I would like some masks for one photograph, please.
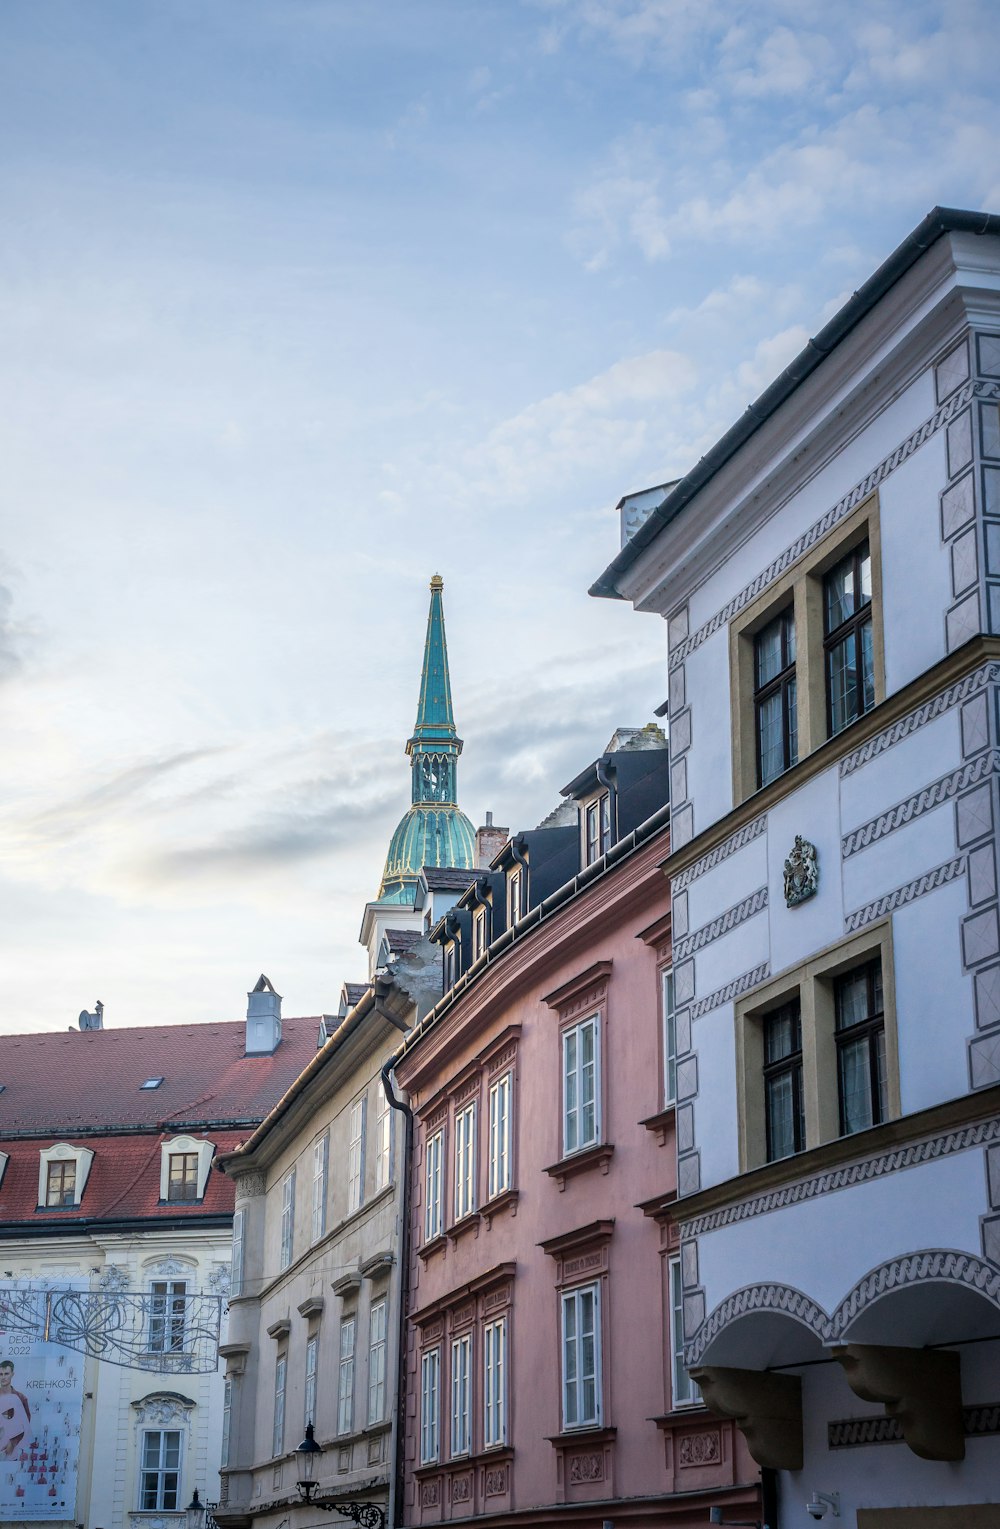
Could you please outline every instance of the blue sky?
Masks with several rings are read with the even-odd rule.
[[[470,817],[530,827],[619,724],[645,723],[664,696],[665,651],[660,623],[585,593],[617,548],[616,499],[684,472],[935,203],[1000,211],[997,0],[793,0],[436,0],[5,1],[0,10],[0,461],[0,935],[8,1030],[60,1028],[100,996],[110,1024],[239,1017],[258,971],[268,971],[294,1014],[333,1009],[341,981],[363,973],[357,928],[409,789],[403,744],[413,722],[429,575],[442,572],[462,757],[459,794]]]

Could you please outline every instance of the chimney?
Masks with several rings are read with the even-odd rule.
[[[486,824],[477,829],[475,851],[477,869],[486,869],[510,838],[509,828],[493,826],[493,813],[489,810],[486,814]]]
[[[271,1055],[281,1041],[281,1005],[282,999],[266,976],[262,973],[253,990],[248,993],[246,1040],[246,1055]]]
[[[96,1000],[94,1012],[81,1011],[78,1021],[80,1031],[99,1030],[103,1029],[103,1014],[104,1006],[101,1000]]]

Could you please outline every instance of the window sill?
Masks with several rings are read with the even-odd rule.
[[[432,1462],[426,1462],[416,1467],[413,1472],[415,1479],[420,1480],[456,1470],[465,1470],[469,1468],[487,1464],[491,1466],[513,1462],[515,1455],[514,1448],[506,1443],[482,1449],[477,1452]]]
[[[675,1123],[676,1107],[672,1102],[657,1113],[637,1122],[649,1132],[654,1132],[658,1135],[659,1145],[665,1146],[669,1132]]]
[[[590,1424],[576,1429],[568,1429],[554,1436],[546,1436],[548,1441],[556,1450],[582,1445],[597,1446],[614,1442],[617,1434],[617,1428]]]
[[[478,1236],[481,1217],[479,1211],[473,1211],[446,1229],[446,1238],[455,1244],[470,1231],[475,1231],[476,1238]]]
[[[511,1217],[516,1216],[519,1193],[518,1189],[510,1189],[496,1196],[482,1207],[482,1217],[486,1223],[487,1229],[491,1228],[494,1217],[509,1210]]]
[[[564,1190],[567,1179],[599,1167],[602,1174],[607,1175],[615,1147],[611,1144],[599,1144],[580,1151],[564,1158],[558,1162],[543,1169],[546,1174],[557,1181],[560,1192]]]
[[[418,1256],[425,1264],[438,1253],[443,1251],[447,1245],[447,1238],[443,1231],[417,1249]]]

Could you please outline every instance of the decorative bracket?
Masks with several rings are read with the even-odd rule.
[[[801,1384],[799,1377],[753,1370],[710,1366],[692,1368],[689,1373],[700,1388],[705,1404],[714,1415],[733,1420],[744,1436],[751,1456],[761,1466],[792,1471],[801,1470],[803,1463],[803,1438]]]
[[[962,1461],[965,1454],[959,1353],[952,1351],[850,1344],[833,1349],[833,1355],[841,1363],[851,1390],[863,1400],[884,1403],[886,1416],[896,1420],[910,1450],[923,1460]]]

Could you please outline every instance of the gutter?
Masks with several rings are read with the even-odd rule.
[[[649,516],[587,592],[594,597],[625,599],[618,582],[645,550],[769,418],[775,413],[797,388],[850,333],[902,276],[946,233],[957,232],[1000,236],[1000,215],[936,206],[768,387],[664,499]]]
[[[381,1068],[381,1080],[386,1099],[390,1107],[403,1114],[405,1121],[403,1168],[399,1207],[401,1219],[397,1321],[397,1362],[396,1403],[393,1420],[392,1456],[394,1465],[390,1486],[388,1519],[390,1526],[395,1526],[404,1501],[404,1475],[403,1444],[405,1437],[406,1359],[406,1323],[410,1292],[410,1169],[413,1145],[413,1114],[407,1103],[397,1098],[390,1077],[395,1061],[391,1056]]]

